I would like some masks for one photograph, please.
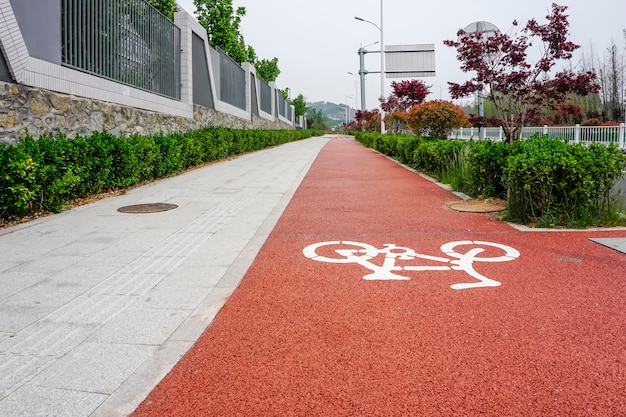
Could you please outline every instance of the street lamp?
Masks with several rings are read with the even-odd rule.
[[[355,78],[355,96],[354,94],[355,102],[355,109],[357,108],[358,104],[358,87],[359,77],[358,75],[351,72],[348,72],[348,74],[354,76]],[[362,110],[364,110],[363,107]]]
[[[343,130],[347,131],[347,128],[349,123],[351,119],[351,115],[350,108],[348,104],[348,99],[352,97],[352,95],[346,95],[345,115],[346,120],[345,121],[345,129]]]
[[[376,27],[380,32],[381,59],[381,97],[383,101],[385,97],[384,84],[385,69],[384,60],[384,48],[383,25],[383,0],[381,0],[380,3],[380,26],[379,26],[372,22],[359,17],[355,17],[355,19],[361,21],[369,23]],[[385,133],[384,115],[384,111],[382,107],[382,101],[380,110],[381,116],[381,134]]]

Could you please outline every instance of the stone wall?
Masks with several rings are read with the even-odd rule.
[[[15,144],[28,133],[36,138],[42,135],[62,133],[72,138],[77,135],[88,136],[94,131],[106,130],[112,133],[127,135],[136,134],[149,135],[153,134],[183,132],[209,126],[217,126],[241,129],[293,129],[291,125],[282,121],[274,122],[252,115],[252,120],[243,119],[200,106],[194,105],[193,118],[179,117],[101,101],[69,95],[22,85],[0,82],[0,143]]]

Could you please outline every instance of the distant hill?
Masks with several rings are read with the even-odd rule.
[[[322,111],[322,112],[328,119],[330,125],[333,126],[339,125],[345,122],[346,118],[346,104],[339,104],[328,102],[323,101],[321,102],[313,102],[311,103],[307,102],[307,107]],[[348,109],[351,121],[354,117],[355,109],[350,107]]]

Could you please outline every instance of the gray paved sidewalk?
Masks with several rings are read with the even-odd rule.
[[[211,322],[250,265],[321,148],[331,137],[305,140],[239,157],[132,190],[123,196],[107,199],[63,213],[0,231],[0,415],[5,417],[20,416],[121,416],[129,414],[192,345]],[[145,214],[123,214],[116,210],[122,206],[156,202],[178,204],[178,208],[165,212]]]

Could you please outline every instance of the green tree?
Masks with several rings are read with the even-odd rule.
[[[171,20],[173,20],[174,14],[177,8],[177,4],[175,0],[145,0],[149,3]]]
[[[257,75],[268,83],[276,81],[276,80],[280,73],[280,69],[278,67],[278,59],[276,57],[270,60],[266,59],[257,60],[254,64],[257,72]]]
[[[312,129],[316,129],[327,130],[329,126],[328,123],[328,119],[321,110],[317,110],[313,108],[307,109],[307,125]]]
[[[289,92],[290,90],[287,86],[287,88],[280,90],[282,89],[277,89],[277,90],[287,101],[289,98]]]
[[[296,117],[303,116],[307,111],[307,105],[306,100],[302,94],[299,94],[296,98],[292,100],[292,104],[294,107],[295,111],[295,115]]]
[[[240,31],[241,18],[247,13],[245,7],[233,8],[232,0],[194,0],[196,19],[206,29],[209,43],[214,47],[218,47],[238,63],[247,62],[251,63],[255,66],[258,76],[267,82],[274,82],[280,73],[278,66],[278,58],[259,60],[253,47],[246,44],[243,36]],[[150,0],[154,2],[159,2],[159,0]]]
[[[213,46],[221,49],[233,59],[239,63],[246,62],[255,63],[257,58],[255,51],[251,46],[247,46],[240,31],[241,18],[245,15],[246,11],[245,7],[239,7],[235,10],[232,4],[232,0],[194,0],[196,17],[199,23],[206,29],[209,43]]]

